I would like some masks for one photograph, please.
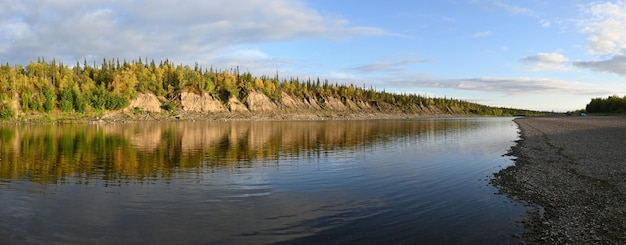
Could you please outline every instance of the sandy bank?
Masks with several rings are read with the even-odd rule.
[[[524,225],[528,231],[523,235],[523,241],[532,244],[626,244],[626,117],[614,116],[591,116],[587,117],[569,116],[522,118],[514,120],[520,126],[522,139],[511,150],[511,154],[517,158],[514,165],[498,172],[492,181],[503,193],[530,205],[537,207],[531,211]]]

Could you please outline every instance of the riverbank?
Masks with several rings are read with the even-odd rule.
[[[516,158],[515,164],[496,173],[492,181],[502,193],[533,207],[524,223],[526,231],[522,236],[522,241],[529,244],[607,244],[626,243],[626,116],[591,116],[585,117],[569,116],[552,116],[514,119],[521,129],[521,140],[511,150],[510,154]]]
[[[467,114],[433,114],[385,113],[380,112],[368,113],[334,113],[330,112],[324,113],[309,112],[295,113],[282,113],[278,112],[270,113],[234,113],[230,112],[214,113],[209,114],[205,113],[186,112],[168,113],[158,113],[141,111],[137,112],[127,111],[117,111],[104,114],[93,113],[89,114],[41,114],[23,115],[18,119],[6,120],[0,121],[0,124],[43,123],[88,123],[92,124],[107,123],[159,122],[178,121],[314,121],[337,120],[382,120],[428,118],[478,117],[490,117],[486,116]]]
[[[339,97],[335,95],[295,95],[282,92],[280,98],[273,100],[263,93],[256,91],[249,91],[246,97],[242,100],[235,96],[220,98],[206,92],[199,94],[187,91],[183,91],[169,97],[160,96],[150,93],[140,93],[123,108],[113,109],[85,107],[83,111],[54,109],[55,101],[50,101],[49,109],[41,107],[36,108],[47,110],[34,110],[16,94],[11,101],[0,101],[0,114],[4,103],[4,116],[0,116],[0,122],[16,123],[21,122],[108,122],[131,121],[206,120],[212,121],[237,120],[348,120],[393,119],[443,117],[536,115],[544,112],[502,108],[486,107],[481,105],[446,99],[429,99],[422,102],[406,102],[401,103],[376,99],[368,100],[356,98]]]

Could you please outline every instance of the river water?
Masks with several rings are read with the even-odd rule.
[[[525,209],[501,195],[489,183],[492,174],[514,162],[504,155],[518,137],[517,127],[511,118],[461,118],[453,119],[343,121],[161,122],[105,124],[26,125],[0,125],[0,244],[337,244],[353,243],[456,244],[502,244],[518,242],[514,235],[523,231],[518,221],[522,220]]]

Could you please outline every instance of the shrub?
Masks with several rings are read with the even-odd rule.
[[[51,89],[48,88],[43,91],[44,97],[44,110],[45,112],[49,112],[53,110],[55,108],[56,98],[56,93]]]
[[[72,91],[73,104],[74,108],[75,111],[81,113],[85,112],[87,105],[87,103],[84,97],[78,90],[74,89]]]
[[[15,117],[15,112],[11,105],[7,103],[3,102],[0,102],[0,120],[5,120],[10,119]]]
[[[105,97],[105,109],[110,110],[116,110],[121,109],[129,105],[130,102],[126,97],[113,95],[109,93]]]
[[[32,92],[29,90],[24,90],[23,92],[22,90],[20,97],[22,110],[27,111],[28,111],[33,108],[30,107],[30,106],[32,102],[31,101],[33,100],[32,96]]]
[[[174,102],[168,101],[166,102],[160,107],[164,110],[168,111],[172,111],[176,109],[176,104]]]
[[[69,112],[73,110],[74,108],[74,98],[71,90],[67,89],[61,92],[59,103],[59,109],[64,112]]]

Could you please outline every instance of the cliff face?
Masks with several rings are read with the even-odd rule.
[[[125,110],[131,110],[135,108],[139,108],[143,110],[143,111],[152,112],[162,112],[161,103],[158,99],[154,94],[149,94],[144,93],[137,95],[137,97],[132,101],[131,101],[129,105]]]
[[[236,97],[231,97],[225,102],[206,92],[199,94],[186,91],[178,94],[174,99],[157,96],[151,93],[139,93],[135,99],[131,100],[128,106],[120,110],[106,111],[103,116],[71,115],[65,115],[57,111],[48,114],[26,113],[21,110],[19,98],[15,96],[13,106],[16,110],[15,121],[46,121],[47,116],[52,115],[61,121],[82,120],[126,121],[185,119],[192,120],[313,120],[336,119],[381,119],[456,116],[473,115],[460,108],[449,107],[443,110],[433,105],[429,106],[418,104],[402,107],[383,102],[355,100],[330,96],[295,96],[283,92],[278,100],[272,100],[263,93],[256,91],[251,92],[241,100]]]
[[[189,92],[181,92],[180,104],[183,110],[189,112],[210,113],[223,112],[227,111],[226,107],[225,107],[216,99],[212,96],[205,92],[203,94],[199,95]]]
[[[371,102],[341,98],[330,96],[325,97],[317,96],[295,96],[285,93],[281,94],[280,99],[273,101],[261,92],[254,91],[250,93],[242,101],[235,97],[230,97],[225,103],[207,93],[197,94],[190,92],[182,92],[178,98],[173,101],[176,105],[175,112],[183,118],[194,119],[277,119],[309,120],[316,119],[361,119],[384,118],[401,118],[435,116],[442,116],[446,114],[464,115],[463,110],[451,108],[445,111],[434,106],[414,105],[403,108],[384,102]],[[140,109],[147,112],[161,112],[161,103],[157,97],[151,94],[139,94],[124,111]]]
[[[270,100],[267,96],[262,93],[257,92],[253,92],[248,95],[248,96],[246,100],[247,108],[252,112],[267,112],[276,110],[278,106]]]
[[[21,110],[19,98],[15,95],[12,105],[15,110],[14,121],[46,121],[49,115],[59,121],[74,120],[96,120],[115,121],[187,119],[192,120],[311,120],[334,119],[382,119],[428,117],[439,117],[449,115],[457,116],[474,115],[461,108],[455,107],[449,107],[442,109],[433,105],[429,106],[417,104],[402,107],[379,101],[367,101],[342,98],[331,96],[296,96],[282,92],[278,100],[272,100],[263,93],[256,91],[251,92],[241,100],[236,97],[231,96],[227,101],[223,101],[206,92],[199,94],[187,91],[180,93],[174,98],[159,97],[151,93],[140,93],[132,100],[126,108],[113,111],[106,111],[104,115],[92,116],[85,114],[64,114],[57,110],[47,114],[32,112],[27,113]]]

